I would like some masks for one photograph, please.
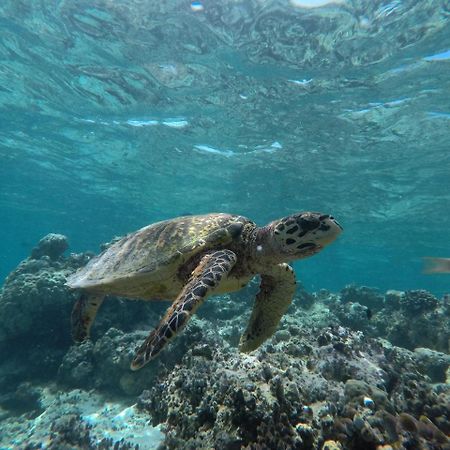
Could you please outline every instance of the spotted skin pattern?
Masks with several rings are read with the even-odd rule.
[[[76,302],[73,308],[71,316],[71,327],[73,340],[78,343],[82,342],[89,337],[90,330],[98,309],[99,309],[104,299],[104,295],[89,295],[84,291]]]
[[[246,329],[241,338],[239,346],[240,351],[247,353],[256,349],[275,332],[282,317],[290,305],[294,295],[296,287],[296,281],[293,269],[287,263],[282,263],[267,269],[266,273],[261,274],[261,279],[260,290],[256,298],[250,320]]]
[[[186,325],[188,321],[198,308],[214,290],[219,284],[224,276],[227,276],[236,263],[237,258],[234,252],[225,249],[209,253],[204,256],[197,267],[193,272],[191,278],[158,325],[139,348],[131,364],[131,370],[138,370],[156,356]]]

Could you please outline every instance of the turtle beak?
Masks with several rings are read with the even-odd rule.
[[[333,216],[321,216],[319,219],[321,223],[318,229],[324,231],[324,232],[320,239],[320,244],[322,247],[331,243],[338,237],[338,235],[342,233],[343,227],[335,220]]]
[[[337,224],[337,228],[338,226],[342,232],[343,231],[343,227],[338,223],[340,222],[337,222],[334,218],[330,219],[333,221],[336,226]]]

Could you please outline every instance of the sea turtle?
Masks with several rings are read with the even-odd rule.
[[[86,340],[98,309],[107,293],[142,300],[165,299],[173,302],[158,325],[139,348],[131,364],[131,370],[137,370],[154,358],[182,329],[196,310],[209,295],[236,291],[244,287],[256,274],[260,274],[261,282],[249,323],[240,340],[239,349],[244,352],[249,352],[257,348],[274,333],[282,316],[289,306],[294,295],[296,282],[294,272],[287,262],[314,255],[338,236],[342,228],[332,216],[315,212],[301,212],[274,221],[263,227],[257,227],[255,223],[243,216],[220,213],[184,216],[152,224],[124,237],[110,246],[86,265],[68,278],[67,285],[71,288],[81,290],[81,295],[74,305],[71,317],[73,339],[78,342]]]

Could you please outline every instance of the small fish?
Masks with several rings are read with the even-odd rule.
[[[450,258],[423,257],[424,265],[423,273],[427,274],[448,273],[450,274]]]
[[[370,320],[371,319],[373,314],[371,309],[369,308],[367,308],[366,313],[368,320]]]

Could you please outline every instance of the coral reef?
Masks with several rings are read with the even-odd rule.
[[[446,299],[439,300],[430,293],[424,290],[398,291],[389,291],[383,296],[375,289],[364,287],[348,286],[341,291],[340,296],[327,304],[338,319],[340,323],[355,330],[363,330],[368,336],[385,338],[392,344],[413,350],[417,347],[424,347],[449,354],[450,348],[450,305]]]
[[[64,286],[65,280],[65,272],[70,269],[75,270],[77,261],[81,266],[85,261],[68,259],[52,260],[47,254],[38,259],[30,258],[22,262],[15,271],[7,277],[0,295],[0,313],[3,318],[0,328],[0,344],[26,336],[40,339],[46,335],[62,335],[66,332],[66,341],[68,338],[68,314],[70,314],[71,296]]]
[[[357,302],[369,308],[374,309],[379,309],[383,308],[384,304],[384,296],[380,293],[378,289],[368,287],[364,286],[348,285],[341,290],[340,297],[341,301],[344,303],[352,302],[353,303]]]
[[[430,293],[424,290],[413,290],[411,291],[407,291],[400,296],[399,300],[399,304],[401,311],[411,316],[414,316],[423,312],[432,311],[437,307],[439,303],[437,299]]]
[[[246,449],[251,450],[274,449],[327,450],[449,449],[450,418],[450,302],[448,296],[441,300],[422,290],[381,292],[368,287],[347,286],[337,295],[324,290],[312,294],[299,287],[296,297],[273,337],[258,350],[248,355],[238,353],[237,346],[251,309],[250,304],[258,288],[257,280],[238,293],[209,299],[190,322],[186,332],[172,343],[170,349],[140,371],[130,372],[129,364],[136,349],[168,305],[164,302],[132,302],[114,298],[106,300],[93,329],[93,339],[79,345],[72,345],[69,334],[69,317],[75,295],[64,286],[66,276],[88,261],[90,254],[64,256],[68,241],[62,235],[48,235],[40,241],[30,256],[8,277],[0,294],[0,349],[15,348],[0,361],[0,417],[3,432],[0,446],[31,449],[46,447],[52,449],[151,449],[163,438],[145,434],[146,421],[164,425],[165,434],[161,449]],[[99,391],[134,400],[138,396],[139,413],[134,406],[124,408],[117,402],[100,398]]]
[[[76,294],[71,292],[65,285],[66,277],[80,267],[86,264],[91,257],[91,253],[81,254],[71,254],[67,258],[63,257],[61,251],[66,248],[67,243],[64,236],[51,234],[42,239],[33,251],[33,256],[23,261],[6,279],[0,295],[0,314],[4,319],[0,325],[0,345],[26,337],[53,342],[56,334],[66,343],[70,343],[70,313]],[[94,327],[93,332],[107,330],[112,324],[128,330],[133,326],[148,317],[147,312],[150,308],[145,308],[146,304],[142,302],[132,302],[126,305],[119,300],[107,302],[105,306],[106,314],[99,314],[99,324]],[[160,312],[161,308],[153,308]]]
[[[210,342],[208,332],[202,338],[212,350],[209,354],[198,354],[192,349],[187,352],[181,363],[170,372],[161,374],[152,389],[144,391],[139,400],[139,406],[152,414],[153,424],[166,423],[166,437],[163,449],[240,449],[310,449],[333,448],[374,450],[383,445],[398,448],[443,448],[448,442],[444,433],[448,428],[450,386],[433,387],[425,373],[418,372],[419,363],[414,352],[388,345],[383,341],[368,339],[360,332],[352,332],[340,326],[320,330],[296,324],[295,317],[289,315],[280,331],[290,336],[290,340],[276,339],[251,355],[242,355],[225,343]],[[414,422],[415,428],[407,422],[405,410],[423,418],[409,420]],[[416,392],[420,392],[420,401],[415,401],[415,395],[406,389],[415,385]]]
[[[428,375],[432,382],[439,383],[446,383],[446,372],[450,364],[450,355],[445,353],[437,352],[427,348],[416,348],[414,351],[417,362],[421,365],[421,370]]]
[[[13,394],[21,383],[28,380],[45,379],[55,376],[67,350],[70,354],[86,351],[72,346],[70,334],[70,313],[77,293],[70,292],[65,285],[67,275],[86,264],[92,254],[71,254],[64,258],[63,254],[67,247],[67,240],[63,235],[49,234],[41,240],[33,250],[31,256],[22,262],[6,279],[0,294],[0,350],[5,355],[0,362],[0,389],[7,394]],[[159,303],[150,305],[143,302],[129,302],[114,298],[108,298],[103,307],[92,331],[95,340],[113,326],[128,331],[140,324],[148,329],[155,323],[166,306]],[[99,386],[88,373],[88,360],[84,371],[85,379],[79,374],[77,387],[87,387]],[[109,334],[101,343],[105,346],[97,352],[107,361],[114,352],[112,347],[110,355],[105,347],[110,339]],[[121,361],[116,365],[123,367],[123,373],[129,371]],[[119,343],[115,342],[116,348],[124,348]],[[132,336],[126,338],[131,346]],[[11,347],[15,351],[8,351]]]
[[[3,419],[0,437],[0,449],[13,449],[35,450],[44,448],[54,450],[149,450],[156,449],[162,438],[162,434],[159,429],[149,426],[146,414],[140,413],[135,406],[121,400],[109,397],[105,397],[92,391],[74,390],[62,392],[55,386],[51,385],[44,388],[40,387],[32,387],[33,395],[37,396],[36,409],[33,415],[10,416]]]
[[[62,256],[63,254],[69,247],[68,241],[66,236],[59,234],[50,233],[40,240],[36,247],[32,251],[30,257],[33,259],[40,259],[44,256],[48,256],[52,260],[56,260]]]
[[[81,387],[85,389],[101,389],[121,395],[137,395],[144,389],[151,386],[156,375],[161,369],[162,360],[156,360],[154,364],[149,365],[139,371],[133,373],[130,369],[130,364],[136,348],[147,336],[148,332],[144,331],[138,331],[127,333],[111,327],[105,334],[94,342],[88,341],[80,345],[70,347],[63,359],[59,368],[57,378],[60,383],[70,387]],[[171,351],[167,353],[164,363],[164,367],[173,367],[175,363],[192,343],[197,339],[194,324],[191,328],[191,332],[186,340],[177,340]]]

